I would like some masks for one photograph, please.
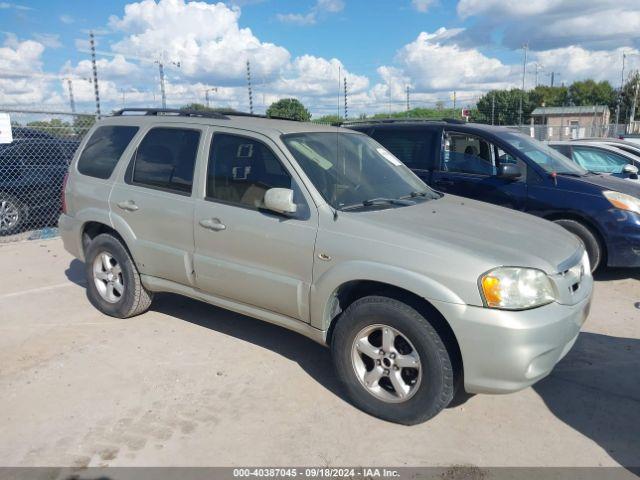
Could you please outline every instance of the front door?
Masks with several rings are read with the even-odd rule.
[[[278,153],[280,149],[267,138],[256,135],[238,134],[232,129],[214,132],[209,153],[205,198],[196,200],[195,223],[195,252],[194,259],[197,287],[212,294],[309,322],[309,300],[317,225],[317,213],[311,200],[299,186],[299,182]],[[293,189],[298,212],[291,216],[280,215],[264,210],[262,204],[265,192],[275,187]]]
[[[527,171],[526,164],[480,136],[461,132],[445,131],[444,138],[444,146],[438,167],[433,172],[430,183],[433,188],[448,193],[491,203],[518,210],[525,210],[527,193],[526,179]],[[499,165],[508,163],[514,163],[519,165],[523,176],[517,180],[500,178],[497,174]]]

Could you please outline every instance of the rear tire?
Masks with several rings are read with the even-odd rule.
[[[27,211],[25,205],[16,197],[7,193],[0,192],[0,236],[5,236],[17,233],[23,230],[27,220]]]
[[[446,347],[438,333],[423,315],[403,302],[383,296],[367,296],[356,301],[348,307],[336,325],[331,344],[332,356],[337,374],[353,404],[362,410],[376,417],[393,422],[408,425],[418,424],[432,418],[450,403],[454,395],[455,383],[452,361]],[[389,331],[393,335],[385,342],[385,336]]]
[[[592,273],[596,271],[602,264],[603,250],[599,240],[589,227],[575,220],[567,219],[558,219],[553,222],[561,226],[579,238],[585,247],[590,261],[591,269]]]
[[[129,318],[143,313],[149,309],[153,298],[153,293],[145,289],[141,282],[139,272],[128,251],[119,239],[109,234],[100,234],[94,238],[88,246],[85,257],[85,273],[87,281],[87,295],[93,306],[107,315],[119,318]]]

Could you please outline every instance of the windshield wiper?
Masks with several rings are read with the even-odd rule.
[[[392,205],[407,206],[414,205],[414,202],[408,201],[410,200],[379,197],[377,198],[369,199],[365,200],[360,203],[346,206],[341,208],[340,210],[345,211],[352,210],[374,206],[385,205]]]

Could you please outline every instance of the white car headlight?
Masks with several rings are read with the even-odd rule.
[[[550,303],[556,300],[554,289],[548,276],[540,270],[528,268],[512,267],[501,267],[490,271],[480,277],[479,282],[480,290],[486,306],[492,308],[512,310],[530,309]]]
[[[603,194],[608,201],[616,208],[633,212],[640,214],[640,199],[633,196],[615,191],[604,191]]]

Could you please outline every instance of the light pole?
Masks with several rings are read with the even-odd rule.
[[[523,62],[522,85],[522,90],[520,98],[519,109],[519,125],[522,125],[523,105],[523,99],[525,92],[525,85],[526,69],[527,55],[528,45],[529,44],[525,43],[522,48],[523,48]]]

